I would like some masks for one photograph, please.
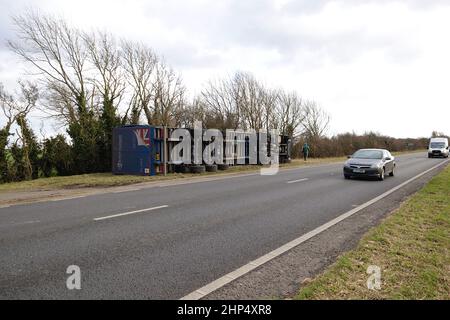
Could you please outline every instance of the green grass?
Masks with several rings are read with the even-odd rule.
[[[450,299],[450,165],[445,170],[435,177],[421,190],[407,201],[380,225],[374,228],[365,235],[355,250],[345,253],[331,266],[322,274],[300,289],[296,299]],[[375,265],[381,267],[381,290],[368,290],[366,283],[369,276],[366,272],[368,265]]]

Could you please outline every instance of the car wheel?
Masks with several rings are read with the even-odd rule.
[[[383,181],[385,178],[385,170],[383,167],[383,169],[379,175],[379,178],[377,178],[381,181]]]
[[[389,176],[393,177],[395,174],[394,175],[395,165],[392,169],[392,170],[389,174]]]
[[[348,180],[349,179],[352,177],[349,175],[344,175],[344,178]]]

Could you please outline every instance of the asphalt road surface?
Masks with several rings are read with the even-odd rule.
[[[342,164],[333,164],[317,167],[282,170],[276,176],[247,175],[222,178],[212,181],[155,186],[128,192],[94,195],[81,198],[14,206],[0,209],[0,298],[63,299],[178,299],[233,270],[271,251],[386,191],[445,160],[441,159],[428,159],[424,152],[397,157],[396,177],[387,177],[385,181],[343,180]],[[67,290],[67,267],[75,264],[81,269],[81,290]]]

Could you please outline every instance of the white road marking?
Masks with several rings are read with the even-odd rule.
[[[450,160],[446,160],[421,173],[393,188],[357,207],[349,211],[305,234],[257,259],[252,261],[245,265],[200,288],[188,294],[179,300],[198,300],[215,291],[229,283],[246,274],[275,258],[283,254],[324,231],[360,211],[382,199],[429,172],[449,162]]]
[[[285,183],[292,184],[290,183],[295,183],[310,180],[307,178],[303,178],[301,179],[288,181]]]
[[[143,212],[155,210],[168,207],[168,205],[163,205],[161,206],[153,207],[139,210],[131,211],[123,213],[112,215],[101,217],[95,218],[92,220],[97,221],[108,219],[109,219],[122,216],[130,215]]]
[[[88,196],[86,195],[77,195],[79,196],[74,196],[61,198],[51,199],[50,201],[54,202],[68,200],[82,198]],[[39,202],[41,202],[40,200]]]
[[[236,178],[244,177],[253,176],[259,175],[259,173],[253,173],[243,174],[235,173],[231,173],[229,174],[219,174],[209,177],[208,176],[202,177],[194,177],[193,180],[181,181],[177,179],[173,180],[167,180],[167,182],[155,185],[157,187],[163,188],[164,187],[176,186],[190,184],[206,182],[211,182],[221,180]]]
[[[126,189],[113,191],[110,193],[121,193],[126,192],[139,191],[143,189],[141,188],[129,188],[131,189]]]
[[[31,221],[18,222],[14,222],[0,225],[2,227],[9,226],[13,226],[29,224],[39,223],[41,221],[39,220],[29,220]]]

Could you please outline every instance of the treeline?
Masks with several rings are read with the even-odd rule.
[[[104,32],[84,32],[67,24],[64,20],[30,11],[13,19],[17,32],[15,40],[8,43],[9,48],[25,62],[32,76],[27,81],[19,80],[19,89],[13,95],[0,86],[0,106],[3,113],[0,124],[0,178],[1,182],[33,179],[37,177],[111,171],[112,130],[115,126],[129,124],[146,124],[179,127],[192,127],[196,120],[202,121],[205,128],[232,129],[240,128],[277,129],[282,133],[296,138],[299,143],[305,140],[311,144],[313,157],[345,154],[356,145],[371,146],[354,135],[349,138],[345,135],[329,138],[325,136],[330,120],[330,116],[313,101],[302,98],[297,92],[267,86],[250,73],[237,72],[229,77],[210,80],[194,98],[187,95],[187,88],[180,75],[159,55],[145,44],[117,38]],[[30,126],[28,117],[34,109],[46,114],[48,120],[61,126],[66,133],[38,139]]]
[[[368,132],[362,135],[358,135],[354,133],[349,133],[339,134],[332,137],[308,138],[301,136],[295,142],[293,150],[293,156],[300,157],[303,144],[306,142],[310,145],[310,155],[313,157],[339,157],[353,154],[357,150],[363,148],[376,148],[387,149],[392,152],[414,150],[422,149],[424,150],[428,147],[429,138],[419,138],[415,139],[409,138],[395,138],[372,132]]]
[[[2,88],[0,103],[6,121],[1,123],[0,165],[2,169],[2,181],[30,179],[40,176],[111,171],[111,155],[112,129],[118,125],[142,123],[180,127],[192,127],[196,120],[202,121],[204,126],[210,128],[275,128],[288,135],[293,135],[306,132],[311,135],[322,135],[328,126],[329,116],[312,101],[303,100],[296,92],[287,92],[280,88],[269,88],[259,81],[251,73],[237,72],[228,78],[211,80],[198,95],[192,98],[187,96],[186,87],[180,75],[175,71],[151,48],[141,43],[120,39],[104,32],[84,32],[67,24],[64,20],[30,11],[13,19],[17,32],[16,40],[8,42],[8,47],[25,62],[31,73],[39,75],[31,78],[34,82],[20,81],[20,93],[10,94]],[[66,134],[42,139],[38,142],[27,118],[34,108],[48,116],[48,120],[58,123],[64,129]],[[14,124],[21,128],[16,132],[11,132]]]

